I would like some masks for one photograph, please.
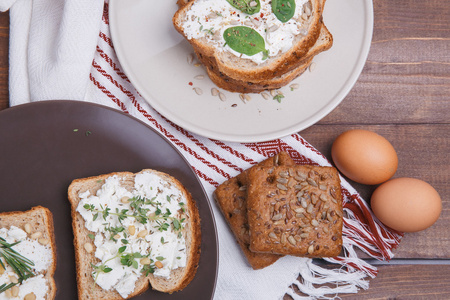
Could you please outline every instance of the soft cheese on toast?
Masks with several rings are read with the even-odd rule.
[[[79,299],[128,299],[142,293],[150,287],[162,292],[170,293],[184,289],[195,276],[200,256],[200,243],[201,239],[199,214],[195,203],[190,194],[179,181],[167,174],[146,168],[139,173],[121,172],[74,180],[69,187],[68,196],[72,209],[72,214],[76,260],[78,293]]]
[[[4,251],[11,249],[30,261],[29,267],[31,272],[21,272],[22,276],[17,273],[6,258],[8,255],[4,253],[0,256],[0,291],[3,287],[8,289],[0,293],[0,299],[24,299],[47,300],[54,299],[56,292],[56,285],[53,277],[56,267],[56,248],[52,213],[46,208],[41,206],[37,206],[27,211],[22,211],[6,212],[0,213],[0,239],[1,243],[0,248]]]
[[[200,0],[190,1],[177,11],[173,19],[175,27],[191,44],[196,52],[205,56],[212,60],[213,65],[217,66],[217,71],[231,78],[247,82],[255,82],[273,79],[297,68],[305,62],[305,56],[318,39],[321,30],[322,4],[319,0],[308,0],[287,1],[293,4],[295,11],[291,19],[283,22],[272,12],[271,1],[267,0],[254,1]],[[233,33],[242,31],[243,27],[261,37],[264,49],[255,55],[248,55],[242,52],[238,52],[232,48],[229,40],[225,40],[227,36],[226,30],[233,29]],[[244,2],[250,5],[260,4],[260,10],[253,14],[246,14],[229,3]]]
[[[264,90],[271,90],[278,89],[288,84],[303,73],[310,65],[314,57],[321,52],[328,50],[332,46],[333,40],[332,36],[324,24],[322,26],[320,35],[314,46],[311,48],[302,60],[303,63],[296,68],[286,73],[267,80],[255,81],[243,81],[232,78],[218,71],[212,60],[205,59],[201,54],[197,54],[198,57],[202,57],[202,62],[206,67],[207,73],[211,80],[219,87],[229,91],[243,93],[258,93]]]

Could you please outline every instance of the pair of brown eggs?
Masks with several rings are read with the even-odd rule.
[[[442,209],[441,199],[437,191],[429,184],[419,179],[411,178],[401,178],[391,179],[396,172],[398,165],[398,158],[395,149],[387,139],[373,132],[365,130],[349,130],[337,137],[332,146],[332,159],[336,166],[343,175],[356,182],[369,185],[379,185],[371,196],[371,208],[378,219],[387,226],[393,229],[404,232],[414,232],[426,229],[435,223],[439,217]]]

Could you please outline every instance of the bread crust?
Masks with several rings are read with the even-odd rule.
[[[308,33],[297,41],[287,52],[274,57],[269,58],[263,63],[258,65],[248,60],[251,67],[247,68],[238,67],[231,63],[229,57],[235,59],[234,55],[222,50],[222,52],[216,51],[215,47],[209,43],[204,39],[192,39],[188,40],[191,44],[196,52],[203,54],[211,59],[211,64],[215,66],[218,71],[229,77],[246,82],[251,81],[256,81],[267,80],[284,74],[295,69],[303,63],[302,60],[309,50],[314,45],[320,34],[322,19],[322,2],[319,0],[311,0],[313,11],[312,17],[309,20]],[[173,23],[176,30],[186,38],[183,28],[183,16],[195,2],[195,0],[182,6],[175,14],[173,18]]]
[[[85,222],[83,218],[76,210],[80,200],[79,193],[88,190],[93,194],[101,187],[105,179],[110,177],[116,175],[120,178],[122,183],[134,184],[134,177],[138,174],[145,172],[151,172],[163,177],[168,180],[183,192],[186,198],[186,203],[187,215],[189,230],[184,231],[184,236],[189,236],[190,242],[187,252],[187,261],[185,267],[172,270],[171,277],[178,277],[177,282],[171,283],[163,278],[159,278],[150,273],[147,277],[142,274],[136,282],[135,289],[126,299],[136,296],[146,291],[150,286],[156,290],[167,293],[172,293],[181,290],[187,286],[195,276],[197,270],[200,257],[201,237],[200,218],[197,206],[191,195],[177,179],[165,173],[150,169],[145,169],[138,173],[124,172],[115,172],[107,174],[85,178],[75,179],[70,185],[68,189],[68,196],[71,206],[72,223],[74,235],[75,255],[75,259],[77,274],[78,299],[106,299],[110,300],[119,299],[124,299],[119,293],[114,290],[106,291],[98,287],[94,289],[95,283],[91,275],[90,262],[96,264],[99,260],[95,257],[94,252],[88,254],[84,248],[84,244],[91,241],[88,236],[89,232],[85,227]]]
[[[53,277],[56,269],[57,260],[56,249],[56,244],[54,231],[53,216],[51,212],[48,208],[41,206],[36,206],[27,211],[20,211],[4,212],[0,213],[0,228],[8,228],[13,225],[22,229],[26,223],[36,222],[37,226],[32,226],[34,230],[43,232],[42,238],[49,238],[52,252],[52,263],[44,274],[44,276],[48,283],[49,289],[46,299],[50,300],[55,298],[57,289],[55,281]]]

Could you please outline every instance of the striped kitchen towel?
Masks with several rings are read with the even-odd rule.
[[[167,138],[185,157],[201,180],[213,208],[219,240],[219,269],[215,295],[215,299],[280,299],[287,293],[297,300],[302,297],[293,291],[292,285],[296,285],[305,296],[319,298],[327,295],[332,297],[338,293],[355,293],[360,288],[368,289],[368,277],[376,277],[377,269],[357,256],[356,250],[360,249],[371,257],[383,260],[392,258],[392,250],[399,242],[402,234],[388,230],[375,219],[367,204],[351,186],[342,178],[345,216],[343,233],[345,250],[343,256],[324,259],[337,267],[330,270],[321,267],[310,259],[286,256],[263,270],[254,271],[245,262],[240,249],[219,210],[212,200],[212,193],[219,184],[257,163],[281,151],[287,151],[297,163],[329,166],[327,159],[299,135],[295,134],[275,140],[257,143],[235,143],[209,139],[189,132],[158,113],[143,99],[124,73],[116,56],[109,29],[108,12],[108,1],[98,0],[42,0],[38,1],[16,0],[10,10],[11,29],[10,38],[10,106],[33,101],[57,99],[73,99],[89,101],[118,109],[143,121]]]

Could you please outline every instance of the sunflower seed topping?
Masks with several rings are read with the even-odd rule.
[[[289,236],[288,239],[288,240],[291,244],[295,246],[297,242],[293,236]]]
[[[277,235],[273,232],[270,232],[269,235],[270,238],[274,239],[278,239]]]
[[[269,94],[266,92],[262,92],[261,95],[265,100],[269,100],[270,98]]]
[[[224,93],[220,92],[219,93],[219,99],[222,101],[226,101],[226,95]]]
[[[288,188],[284,185],[279,183],[277,183],[277,188],[281,190],[286,191],[287,189]]]
[[[216,88],[212,88],[211,90],[211,94],[212,96],[216,96],[219,95],[219,90]]]
[[[275,215],[272,217],[273,222],[274,221],[277,221],[283,218],[283,214],[279,213]]]
[[[278,177],[277,182],[283,184],[287,184],[288,183],[288,179],[284,178],[279,178]]]
[[[315,181],[311,178],[307,178],[308,185],[309,184],[312,186],[317,187],[317,185],[316,181]]]

